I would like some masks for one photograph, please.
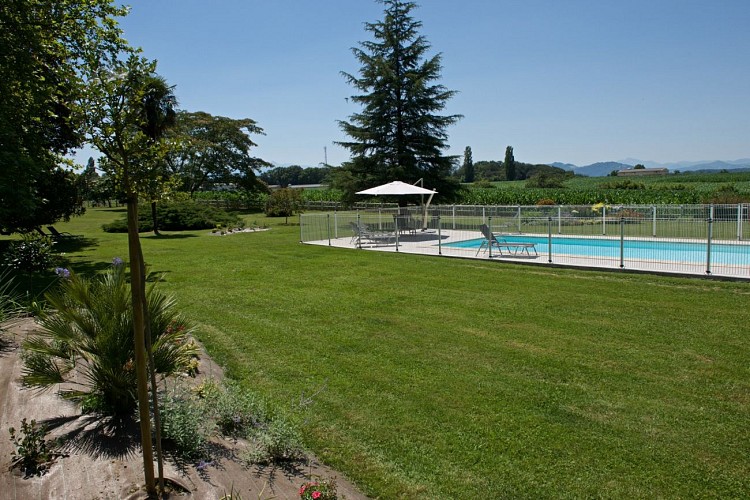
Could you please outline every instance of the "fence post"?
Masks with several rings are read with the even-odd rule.
[[[303,233],[302,214],[299,214],[300,232],[300,243],[304,243]]]
[[[454,204],[452,207],[452,229],[455,230],[456,228],[456,223],[455,219],[456,215],[456,208]]]
[[[625,219],[621,215],[620,220],[620,269],[624,268],[624,237]]]
[[[491,260],[492,256],[492,241],[488,239],[487,245],[488,243],[488,255]],[[490,215],[488,222],[488,224],[489,232],[492,233],[492,218]]]
[[[562,234],[561,225],[561,208],[559,205],[557,210],[558,214],[558,233],[559,235]]]
[[[486,207],[482,206],[482,223],[486,223],[487,222],[485,208]]]
[[[326,214],[327,218],[327,230],[328,242],[329,246],[331,246],[331,242],[330,225],[330,214]]]
[[[335,209],[334,210],[334,235],[335,239],[338,239],[338,224],[337,213]]]
[[[602,235],[606,235],[606,205],[602,207]]]
[[[742,224],[743,204],[739,202],[737,209],[737,237],[738,241],[742,241]]]
[[[707,238],[707,259],[706,274],[711,274],[711,255],[712,235],[713,227],[714,211],[714,207],[712,204],[709,208],[709,217],[707,220],[708,225]]]
[[[521,230],[521,207],[519,204],[517,213],[518,217],[518,231],[519,235],[522,231]]]
[[[652,220],[653,218],[652,225],[652,236],[655,237],[657,236],[657,208],[654,204],[654,206],[652,206],[652,214],[653,212]]]
[[[359,211],[358,209],[356,214],[357,226],[357,232],[356,247],[360,249],[362,249],[361,240],[361,223]]]
[[[437,217],[438,231],[438,243],[439,255],[442,255],[441,239],[441,216],[439,213]]]
[[[396,252],[399,252],[399,224],[398,226],[399,217],[394,217],[395,240],[396,246]]]
[[[548,217],[548,262],[552,264],[552,228],[551,230],[552,224],[552,217]]]

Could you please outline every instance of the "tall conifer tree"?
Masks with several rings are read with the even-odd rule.
[[[374,40],[362,42],[352,50],[361,65],[358,76],[342,73],[350,84],[361,93],[351,97],[352,101],[362,106],[362,111],[351,115],[348,121],[339,121],[341,128],[352,140],[338,143],[351,151],[351,160],[343,165],[343,173],[338,184],[351,195],[357,190],[396,180],[412,183],[423,177],[425,187],[437,189],[443,199],[450,199],[459,187],[458,182],[449,176],[457,158],[442,155],[447,146],[447,127],[460,119],[460,115],[438,115],[455,92],[435,83],[441,76],[441,54],[426,57],[431,45],[419,33],[422,23],[409,15],[417,4],[400,0],[379,0],[385,7],[383,20],[373,23],[365,23],[365,29],[372,34]]]
[[[513,153],[513,146],[507,146],[506,148],[504,165],[505,165],[506,176],[506,180],[516,180],[516,166]]]
[[[463,167],[462,169],[464,174],[464,182],[469,183],[473,183],[475,179],[475,170],[473,162],[472,153],[470,146],[466,146],[464,154]]]

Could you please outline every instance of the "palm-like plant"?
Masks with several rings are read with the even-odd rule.
[[[19,297],[14,285],[10,269],[6,268],[4,269],[0,267],[0,334],[5,328],[9,326],[12,321],[20,316],[22,309],[19,303]]]
[[[121,416],[131,414],[137,406],[136,387],[135,353],[133,341],[133,320],[130,291],[122,264],[111,268],[102,275],[90,280],[73,274],[56,291],[46,295],[52,312],[41,317],[41,331],[24,342],[25,362],[22,378],[24,385],[45,389],[63,383],[59,392],[62,397],[80,404],[84,411]],[[196,346],[187,339],[191,329],[186,320],[176,310],[174,300],[161,293],[152,286],[147,290],[148,315],[153,336],[153,350],[154,368],[157,373],[167,375],[186,370],[197,351]]]

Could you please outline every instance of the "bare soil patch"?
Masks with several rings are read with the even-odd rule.
[[[143,486],[144,478],[137,424],[123,424],[114,432],[114,423],[82,415],[77,408],[57,397],[54,391],[41,393],[22,387],[19,381],[23,366],[20,356],[20,344],[37,326],[32,319],[26,319],[14,325],[0,340],[0,450],[2,472],[0,476],[0,497],[11,499],[44,498],[69,499],[147,499]],[[308,461],[281,466],[245,466],[238,457],[245,445],[244,441],[216,438],[212,443],[212,463],[182,463],[170,458],[165,461],[165,476],[177,487],[170,497],[179,498],[217,499],[233,491],[244,499],[296,499],[301,485],[311,477],[336,477],[340,497],[354,500],[367,498],[342,476],[311,457]],[[47,425],[49,429],[48,439],[64,436],[67,443],[63,449],[64,455],[54,462],[47,473],[39,477],[23,478],[17,470],[9,470],[14,449],[8,430],[11,426],[18,429],[23,418]],[[205,377],[220,380],[224,372],[203,351],[201,355],[197,384]]]

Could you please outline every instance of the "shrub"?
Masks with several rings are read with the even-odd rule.
[[[50,463],[59,455],[49,445],[45,438],[46,434],[46,428],[42,426],[38,426],[33,419],[29,424],[25,418],[21,421],[21,430],[17,433],[15,428],[11,427],[9,430],[11,440],[16,448],[12,453],[11,460],[11,468],[18,468],[23,472],[26,477],[34,475],[42,475],[48,470]]]
[[[5,256],[4,262],[8,266],[18,271],[27,272],[36,272],[45,270],[51,268],[57,259],[57,255],[53,250],[54,241],[48,237],[33,233],[28,233],[23,235],[21,240],[11,242]]]
[[[266,407],[263,401],[253,394],[242,390],[240,386],[231,383],[223,387],[209,388],[205,390],[205,399],[212,410],[219,431],[224,435],[245,437],[253,429],[260,426],[268,420]]]
[[[203,410],[203,420],[210,419],[222,435],[249,439],[249,447],[242,457],[248,463],[276,463],[300,459],[305,456],[301,436],[295,426],[286,417],[270,415],[264,402],[257,396],[232,383],[222,386],[212,382],[205,382],[194,389],[197,400],[201,402]]]
[[[136,375],[134,363],[133,325],[130,288],[124,270],[125,265],[114,265],[106,272],[91,281],[73,274],[60,281],[61,285],[57,291],[45,295],[53,312],[43,314],[40,322],[42,329],[24,341],[24,367],[21,378],[25,385],[40,388],[50,388],[76,377],[77,383],[59,391],[61,397],[82,404],[82,411],[113,415],[129,415],[136,408]],[[153,358],[156,372],[166,375],[184,371],[196,353],[195,345],[188,342],[189,324],[177,311],[174,300],[158,292],[153,283],[147,290],[147,306],[153,343]]]
[[[175,386],[171,392],[167,391],[160,397],[160,403],[162,436],[170,444],[178,455],[185,458],[194,458],[200,455],[204,449],[209,433],[209,422],[202,404],[191,394],[181,386]]]
[[[284,188],[272,192],[266,204],[265,212],[267,216],[276,217],[289,217],[300,211],[302,207],[302,196],[300,190],[294,189]]]
[[[238,216],[207,204],[196,203],[191,201],[181,201],[183,202],[165,203],[157,204],[157,216],[159,229],[170,231],[210,229],[220,225],[230,228],[239,228],[244,227],[244,221]],[[150,210],[140,210],[139,215],[139,232],[151,231],[153,227]],[[102,226],[105,232],[115,233],[127,232],[127,219],[121,219]]]
[[[547,198],[543,198],[543,199],[538,200],[536,204],[538,206],[552,206],[556,205],[555,201],[551,199]]]
[[[303,484],[298,492],[301,500],[337,500],[336,484],[335,479],[332,478],[328,479],[317,478]]]
[[[242,457],[250,464],[261,464],[287,462],[301,459],[305,456],[301,436],[294,426],[290,424],[288,420],[281,418],[275,418],[267,422],[257,426],[250,436],[250,447]]]

